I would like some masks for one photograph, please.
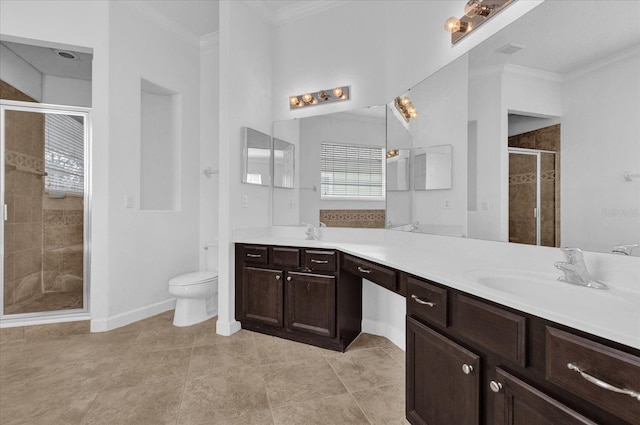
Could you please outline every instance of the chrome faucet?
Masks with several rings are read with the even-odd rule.
[[[419,229],[419,221],[416,221],[415,223],[411,225],[410,231],[413,232],[417,232]]]
[[[558,269],[564,272],[564,276],[558,277],[558,280],[568,283],[598,289],[608,289],[607,285],[592,278],[592,277],[588,271],[581,250],[577,248],[561,248],[565,258],[565,261],[557,262],[553,265]]]
[[[306,223],[302,223],[307,226],[305,233],[305,240],[318,240],[318,238],[314,225]]]
[[[626,255],[631,255],[632,252],[634,248],[639,248],[640,244],[628,244],[626,245],[619,245],[614,247],[612,251],[614,253]]]

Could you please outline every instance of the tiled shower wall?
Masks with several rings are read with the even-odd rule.
[[[62,199],[53,199],[45,195],[43,199],[43,216],[44,234],[43,257],[43,287],[45,292],[61,292],[82,291],[83,285],[83,197],[69,196]]]
[[[561,130],[560,124],[559,124],[509,137],[507,146],[512,147],[550,151],[555,152],[555,164],[552,163],[552,155],[548,154],[542,156],[541,193],[541,246],[560,246],[560,158]],[[535,175],[524,171],[525,164],[518,164],[519,161],[526,161],[531,158],[520,158],[514,162],[510,161],[510,203],[522,201],[522,205],[531,203],[536,196]],[[535,220],[531,214],[521,214],[518,220],[513,213],[513,209],[517,210],[519,205],[510,205],[510,216],[509,220],[510,232],[510,241],[521,243],[535,243]]]
[[[13,305],[42,292],[42,250],[43,234],[42,211],[43,181],[42,176],[44,152],[44,115],[37,113],[6,111],[5,150],[5,200],[8,210],[8,216],[5,224],[4,283],[4,307]],[[0,97],[4,99],[31,101],[35,100],[0,80]]]

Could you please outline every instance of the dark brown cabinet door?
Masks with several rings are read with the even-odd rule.
[[[591,421],[552,398],[503,370],[498,368],[496,375],[496,380],[491,382],[491,390],[497,392],[494,396],[494,425],[587,425],[597,425]]]
[[[334,337],[336,333],[336,282],[334,276],[307,273],[289,272],[286,279],[287,283],[286,289],[287,313],[287,328],[298,331],[329,337]]]
[[[283,326],[283,271],[272,270],[249,267],[243,267],[242,292],[242,320],[246,320],[281,327]]]
[[[413,425],[470,425],[479,423],[480,357],[435,331],[407,316],[407,371],[406,376],[407,400],[407,418]]]

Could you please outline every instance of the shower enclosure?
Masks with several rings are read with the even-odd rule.
[[[89,241],[88,237],[89,219],[89,182],[90,110],[85,108],[44,104],[32,102],[0,100],[0,177],[0,197],[3,207],[3,224],[1,228],[2,253],[0,264],[2,287],[0,294],[1,319],[38,317],[44,314],[55,315],[84,312],[88,311]]]

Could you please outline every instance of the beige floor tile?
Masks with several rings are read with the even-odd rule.
[[[352,392],[384,385],[404,382],[404,369],[395,361],[381,348],[372,348],[354,351],[333,357],[328,357],[327,360],[347,389]]]
[[[193,348],[193,353],[191,358],[190,371],[189,375],[193,376],[205,374],[214,374],[222,370],[259,366],[259,360],[257,348],[253,339],[244,339],[222,344],[206,345]]]
[[[25,414],[4,415],[0,413],[0,417],[3,425],[80,425],[92,402],[97,397],[97,393],[92,394],[88,394],[84,394],[82,398],[76,399],[65,405],[47,409],[44,413],[32,416],[33,409],[25,408]]]
[[[154,385],[160,382],[173,381],[185,382],[188,372],[192,348],[184,348],[173,350],[165,350],[146,353],[137,353],[126,356],[113,372],[111,378],[106,386],[106,389],[120,388],[145,384],[148,385]]]
[[[392,346],[382,348],[387,352],[392,359],[404,367],[406,359],[406,352],[398,347],[394,345],[390,345]]]
[[[220,371],[216,374],[193,375],[189,378],[185,387],[184,395],[180,409],[178,424],[198,424],[212,422],[217,423],[221,420],[264,410],[269,408],[266,392],[259,367]]]
[[[196,329],[194,333],[195,337],[194,346],[198,346],[218,344],[228,343],[243,340],[253,339],[253,333],[245,330],[241,330],[230,336],[224,336],[216,334],[215,325],[211,327],[203,327]]]
[[[317,347],[310,345],[275,337],[267,336],[255,338],[257,349],[261,364],[264,365],[295,361],[310,360],[323,361],[323,350]]]
[[[49,341],[35,342],[30,343],[25,341],[19,342],[0,344],[0,370],[11,369],[18,369],[28,367],[46,366],[57,360],[63,351],[68,348],[68,344],[64,341],[57,339]]]
[[[352,394],[369,420],[374,425],[396,425],[409,424],[405,419],[405,384],[395,384],[392,385],[374,388],[356,392]]]
[[[272,410],[275,425],[369,425],[369,422],[353,397],[349,394],[343,394],[278,408]]]
[[[101,392],[92,404],[89,410],[83,419],[82,425],[154,425],[175,424],[184,384],[172,382],[167,384],[145,385],[108,390]]]
[[[348,352],[356,350],[372,348],[379,347],[388,347],[392,346],[395,347],[395,345],[386,338],[381,336],[374,335],[366,333],[361,333],[347,348],[345,351]]]
[[[270,410],[266,410],[257,412],[233,418],[221,420],[219,421],[201,424],[199,425],[273,425],[273,418]]]
[[[66,346],[60,355],[60,360],[64,362],[76,360],[81,361],[88,359],[117,358],[124,356],[132,346],[136,338],[136,334],[132,333],[107,334],[105,335],[94,333],[95,334],[63,336],[55,340],[65,342]]]
[[[131,353],[140,353],[180,348],[192,347],[195,339],[193,332],[186,328],[174,327],[172,324],[165,328],[154,328],[151,330],[141,330],[131,347]]]
[[[263,374],[271,408],[339,394],[346,392],[345,388],[326,361],[322,360],[308,360],[297,362],[289,362],[263,366]]]

